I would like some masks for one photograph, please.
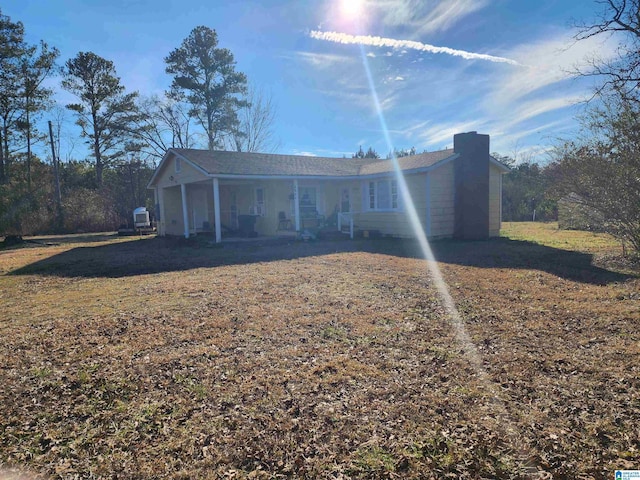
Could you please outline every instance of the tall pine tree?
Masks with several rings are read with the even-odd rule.
[[[15,87],[20,83],[20,60],[24,55],[26,48],[24,40],[24,28],[22,22],[14,22],[0,11],[0,183],[7,182],[9,174],[11,134],[20,115],[20,99]]]
[[[81,127],[83,137],[87,138],[87,142],[90,146],[95,160],[96,182],[98,187],[102,187],[104,167],[114,159],[124,155],[126,142],[131,138],[134,125],[139,119],[139,112],[136,105],[137,92],[125,93],[125,87],[121,84],[113,63],[91,52],[80,52],[77,56],[67,61],[62,84],[65,89],[78,97],[80,103],[67,105],[68,108],[76,113],[76,123]]]
[[[245,75],[235,70],[236,63],[232,54],[228,49],[218,48],[218,39],[216,31],[204,26],[197,26],[182,43],[180,47],[172,51],[165,59],[167,65],[166,72],[173,75],[172,92],[178,98],[184,96],[191,106],[190,114],[201,124],[207,135],[209,149],[213,150],[221,146],[226,135],[236,134],[239,126],[237,111],[247,103],[238,96],[247,94],[247,80]]]

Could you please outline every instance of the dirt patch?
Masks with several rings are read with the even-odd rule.
[[[0,468],[23,466],[53,478],[531,478],[611,478],[615,469],[636,467],[640,462],[640,377],[636,360],[639,353],[640,281],[632,274],[589,264],[591,257],[615,250],[614,244],[596,251],[548,247],[542,238],[513,238],[491,242],[441,243],[434,248],[472,345],[463,344],[445,313],[426,267],[411,242],[375,241],[214,247],[176,246],[154,239],[112,239],[105,242],[12,250],[0,253],[4,273],[0,277]]]

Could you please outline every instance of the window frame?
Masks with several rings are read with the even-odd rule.
[[[266,203],[267,205],[266,198],[266,188],[263,186],[257,186],[254,190],[254,197],[255,201],[254,206],[255,210],[254,214],[261,217],[265,217],[267,208]],[[260,202],[259,197],[258,191],[261,191],[262,198]]]
[[[393,178],[369,179],[366,184],[366,210],[374,212],[393,212],[402,211],[400,203],[400,199],[397,179]],[[388,194],[388,207],[380,207],[380,189],[379,184],[386,183],[386,187]]]

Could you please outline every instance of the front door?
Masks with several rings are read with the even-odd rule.
[[[350,191],[348,187],[346,187],[342,189],[341,198],[341,210],[339,210],[343,213],[349,213],[350,211]]]

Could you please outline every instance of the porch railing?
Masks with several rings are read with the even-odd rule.
[[[353,239],[354,237],[354,231],[353,214],[350,212],[338,212],[338,230],[343,233],[343,225],[346,227],[348,224],[350,238]]]

